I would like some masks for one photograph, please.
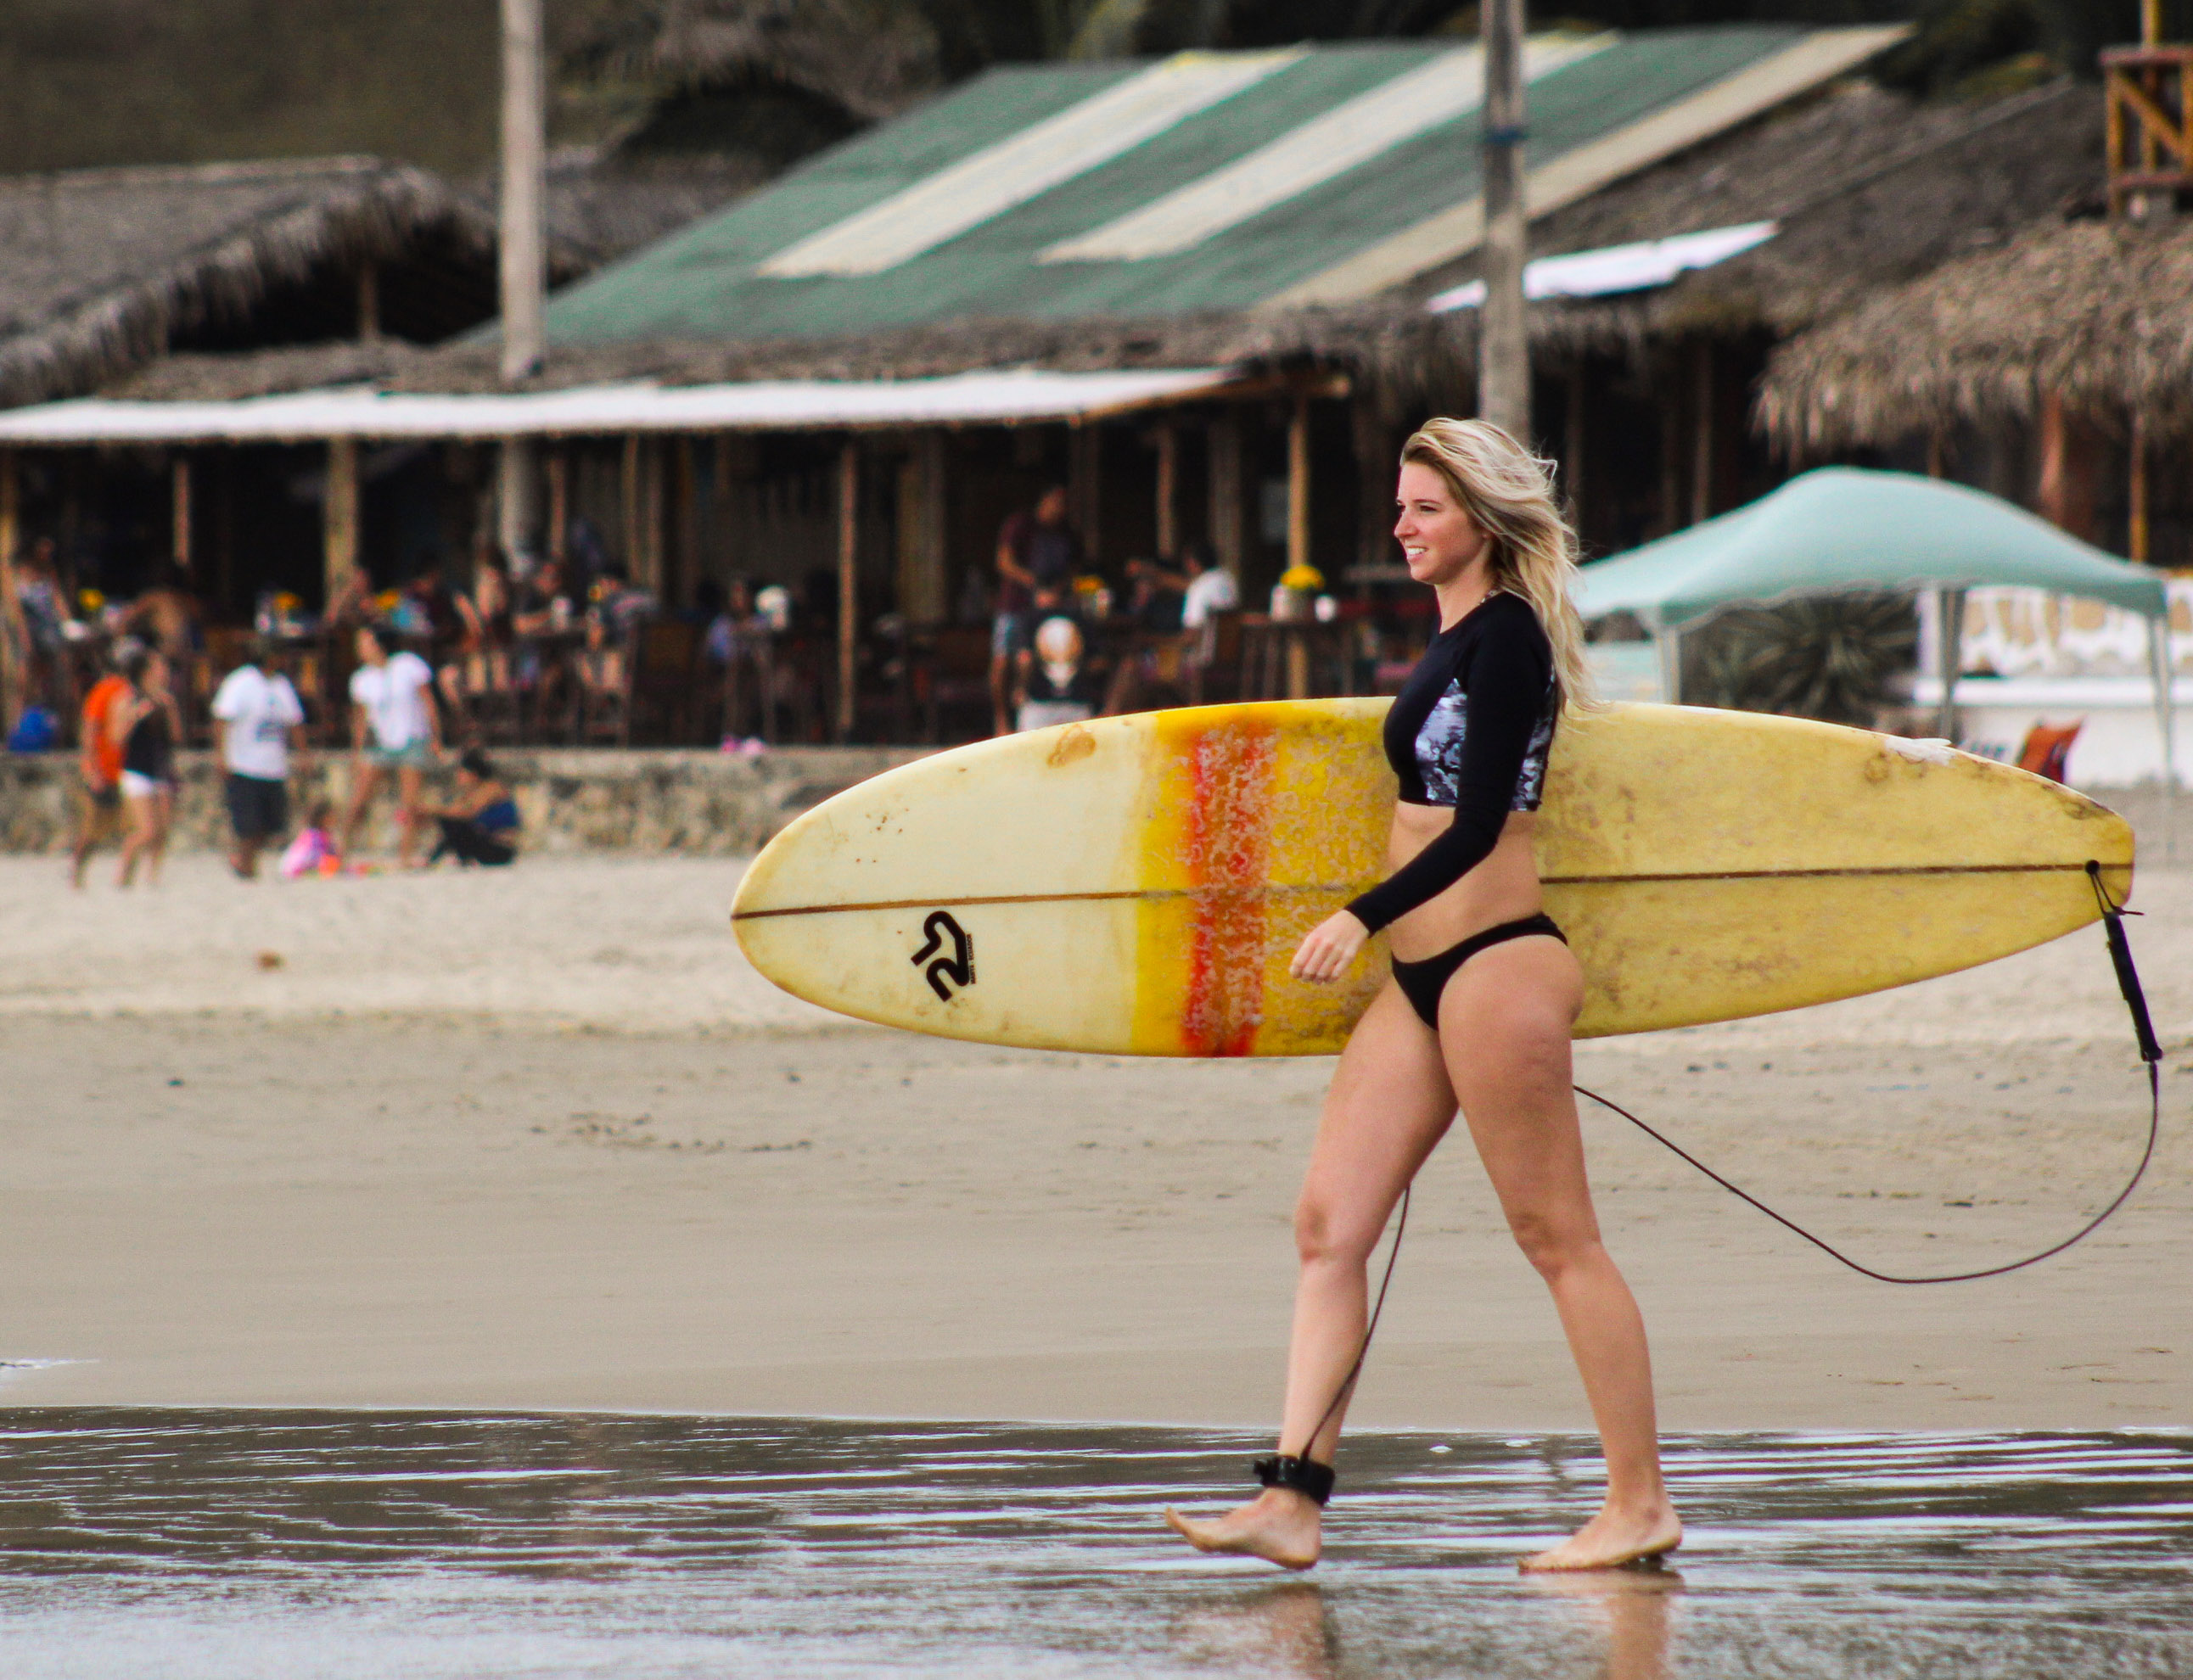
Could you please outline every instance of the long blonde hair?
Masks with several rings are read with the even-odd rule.
[[[1553,498],[1553,462],[1534,456],[1499,426],[1486,420],[1436,418],[1410,436],[1400,453],[1400,464],[1417,463],[1438,473],[1471,519],[1492,538],[1494,586],[1521,596],[1532,606],[1550,643],[1560,689],[1568,706],[1589,711],[1598,705],[1586,654],[1583,628],[1570,593],[1577,569],[1577,540]]]

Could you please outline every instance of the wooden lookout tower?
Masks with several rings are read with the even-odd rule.
[[[2104,49],[2099,55],[2104,82],[2109,205],[2111,214],[2144,218],[2175,209],[2182,196],[2193,195],[2193,45],[2162,43],[2162,0],[2143,0],[2141,45]]]

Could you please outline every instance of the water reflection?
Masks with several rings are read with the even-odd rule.
[[[1518,1576],[1515,1562],[1589,1513],[1599,1481],[1588,1442],[1386,1436],[1353,1440],[1326,1563],[1307,1580],[1185,1551],[1159,1523],[1166,1500],[1234,1497],[1258,1439],[1205,1431],[701,1419],[18,1410],[0,1410],[0,1662],[9,1680],[156,1671],[181,1677],[606,1675],[1301,1676],[1310,1680],[1448,1675],[1630,1680],[1762,1675],[2177,1673],[2193,1669],[2193,1438],[2163,1435],[1703,1437],[1672,1442],[1668,1460],[1690,1524],[1681,1568],[1583,1577]]]

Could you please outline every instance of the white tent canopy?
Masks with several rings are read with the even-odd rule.
[[[215,402],[157,402],[79,399],[0,412],[0,446],[296,443],[337,438],[437,440],[697,431],[842,430],[1054,421],[1160,405],[1208,395],[1237,378],[1226,369],[1074,373],[1028,369],[986,370],[936,378],[878,380],[773,380],[683,386],[632,383],[515,393],[449,394],[385,392],[361,386]]]

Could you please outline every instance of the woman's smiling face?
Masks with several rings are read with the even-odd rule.
[[[1394,530],[1411,577],[1419,582],[1437,587],[1455,581],[1485,551],[1488,536],[1461,505],[1442,476],[1428,466],[1412,460],[1401,466],[1397,489],[1397,519]]]

